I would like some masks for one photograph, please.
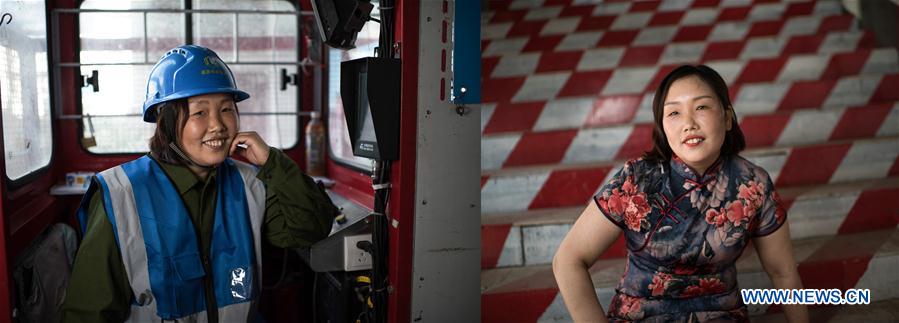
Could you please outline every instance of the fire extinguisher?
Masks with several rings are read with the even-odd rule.
[[[325,130],[318,111],[312,111],[310,120],[305,128],[306,158],[306,173],[310,176],[325,176],[324,146]]]

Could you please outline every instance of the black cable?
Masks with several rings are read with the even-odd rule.
[[[386,215],[386,208],[388,203],[389,193],[389,177],[391,165],[389,161],[377,161],[373,174],[373,184],[376,188],[375,193],[374,213],[372,222],[373,242],[372,291],[371,296],[374,306],[374,322],[381,323],[386,322],[387,306],[387,294],[389,283],[388,266],[389,250],[388,227],[388,219]]]
[[[371,322],[382,323],[387,322],[389,274],[388,266],[389,252],[389,232],[387,210],[390,193],[390,183],[391,161],[376,161],[376,165],[372,175],[372,184],[376,186],[374,194],[374,212],[372,224],[372,257],[373,261],[372,268],[372,277],[370,297],[374,305]],[[381,58],[394,58],[394,0],[380,0],[379,4],[380,20],[380,32],[377,52],[377,56]]]

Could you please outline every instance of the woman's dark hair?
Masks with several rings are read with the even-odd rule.
[[[173,142],[177,143],[178,139],[180,135],[180,131],[187,122],[188,104],[186,99],[179,99],[162,103],[156,107],[157,111],[156,129],[154,134],[149,141],[150,154],[155,158],[160,161],[172,164],[183,164],[182,160],[176,152],[170,147],[169,143]]]
[[[670,72],[661,82],[655,93],[652,105],[652,109],[655,126],[652,135],[653,146],[651,150],[644,152],[643,158],[650,161],[667,162],[672,156],[673,152],[667,141],[662,122],[664,103],[671,85],[677,80],[691,76],[696,76],[712,88],[725,112],[730,109],[733,120],[731,129],[726,132],[724,141],[722,145],[720,155],[725,156],[736,155],[745,148],[745,138],[738,124],[736,114],[733,109],[726,83],[716,71],[706,65],[682,65]]]

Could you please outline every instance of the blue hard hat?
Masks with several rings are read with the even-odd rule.
[[[155,124],[158,104],[173,100],[211,93],[229,93],[234,95],[234,101],[238,102],[249,98],[249,94],[238,89],[231,71],[215,52],[207,48],[194,45],[184,45],[172,49],[165,53],[151,71],[147,84],[145,101],[143,105],[143,121]]]

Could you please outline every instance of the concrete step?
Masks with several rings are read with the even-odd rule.
[[[671,1],[645,0],[635,3],[628,1],[586,0],[517,0],[513,1],[499,0],[490,2],[487,9],[482,12],[482,25],[499,24],[507,22],[556,20],[574,17],[613,17],[636,13],[651,13],[653,17],[640,19],[622,19],[632,23],[645,22],[634,27],[641,27],[678,24],[702,24],[740,20],[758,21],[776,19],[780,17],[807,14],[818,14],[842,10],[835,1],[818,1],[827,3],[821,4],[803,0],[778,0],[755,3],[745,0],[699,0],[677,0]]]
[[[731,86],[731,98],[734,102],[739,116],[747,116],[771,112],[776,109],[791,110],[817,107],[812,102],[828,103],[825,94],[834,89],[840,81],[849,82],[854,78],[875,80],[878,76],[896,74],[899,70],[899,54],[895,48],[877,48],[837,54],[825,53],[743,61],[720,61],[707,63],[720,73]],[[486,136],[528,131],[545,131],[646,123],[652,123],[651,106],[655,88],[664,76],[677,66],[666,65],[658,67],[642,93],[603,95],[598,92],[580,96],[559,96],[552,99],[521,103],[490,103],[481,106],[482,120],[482,133]],[[622,69],[623,72],[606,71],[608,78],[624,79],[615,73],[626,73],[634,69]],[[770,98],[759,97],[760,88],[783,101],[774,101]]]
[[[539,58],[525,58],[511,63],[502,69],[518,75],[509,77],[484,78],[482,86],[486,89],[483,102],[488,104],[540,102],[571,97],[626,95],[642,95],[654,90],[660,80],[678,64],[660,64],[658,56],[652,56],[647,59],[640,58],[629,66],[620,66],[625,57],[641,57],[618,51],[618,55],[611,52],[595,52],[565,59],[553,57],[547,65],[541,65]],[[794,52],[781,46],[784,41],[768,37],[757,46],[740,48],[732,55],[725,55],[719,58],[694,60],[690,57],[676,58],[680,61],[707,64],[719,71],[731,87],[752,83],[764,83],[777,81],[780,73],[784,68],[787,59],[794,55],[816,53],[825,54],[846,53],[875,48],[873,38],[866,36],[867,32],[840,32],[827,35],[838,40],[836,44],[819,44],[804,52]],[[815,80],[814,76],[834,78],[840,75],[805,75],[794,63],[785,79],[796,78]],[[851,54],[840,55],[842,59],[859,60]],[[725,53],[719,49],[707,47],[712,52]],[[852,71],[856,68],[850,65],[841,68]],[[806,72],[813,74],[820,69],[813,68]],[[546,72],[537,71],[546,66]],[[523,57],[516,57],[509,60],[517,60]],[[885,72],[873,71],[879,75]],[[615,55],[603,58],[606,54]],[[885,55],[884,60],[891,59]]]
[[[563,12],[565,8],[555,7],[531,9],[533,19],[516,19],[522,12],[506,12],[494,14],[483,28],[482,41],[483,56],[488,57],[539,51],[558,51],[579,50],[611,46],[638,46],[699,41],[718,43],[741,41],[760,36],[804,36],[851,28],[853,17],[844,14],[838,1],[805,2],[757,5],[747,4],[741,8],[708,8],[683,12],[604,12],[601,6],[596,13],[574,12]],[[568,10],[571,11],[586,10],[585,6]],[[556,17],[552,17],[553,11],[559,11]]]
[[[899,177],[898,173],[888,178],[844,183],[798,187],[778,188],[790,221],[791,238],[801,239],[882,229],[886,227],[895,227],[899,222]],[[558,246],[588,202],[589,197],[575,206],[543,209],[503,214],[482,214],[482,268],[526,266],[549,264]],[[603,257],[608,258],[622,257],[626,255],[623,239],[619,239]]]
[[[561,164],[581,162],[579,154],[584,149],[589,149],[594,154],[607,154],[606,160],[636,157],[651,146],[651,135],[654,124],[644,123],[548,131],[524,131],[519,133],[489,134],[482,135],[482,148],[486,153],[482,157],[482,169],[486,175],[501,169],[552,162],[551,157],[559,154],[561,148],[567,148],[560,160]],[[899,133],[899,102],[838,108],[789,110],[740,117],[739,123],[746,140],[747,148],[784,147],[822,143],[833,140],[881,137]],[[585,160],[596,160],[597,156],[589,156]]]
[[[706,64],[742,66],[764,70],[760,71],[747,69],[747,75],[740,77],[751,81],[753,77],[771,81],[779,76],[783,80],[795,76],[816,79],[812,74],[828,66],[828,62],[833,55],[851,53],[858,50],[875,48],[876,44],[863,31],[833,31],[822,35],[822,42],[813,48],[817,51],[798,50],[786,47],[787,38],[761,37],[746,42],[745,46],[726,51],[704,42],[665,43],[656,45],[628,46],[615,46],[582,50],[569,50],[557,52],[533,52],[504,55],[496,59],[488,57],[482,59],[482,75],[485,80],[509,78],[562,71],[591,72],[597,73],[624,67],[666,66],[701,62]],[[888,57],[895,63],[895,51],[892,51],[893,57]]]
[[[539,208],[569,206],[587,200],[628,158],[619,155],[636,156],[649,146],[631,149],[632,153],[622,154],[620,147],[618,152],[601,150],[599,144],[589,145],[572,144],[567,149],[566,158],[553,158],[537,155],[531,160],[536,162],[519,164],[532,166],[510,167],[498,171],[482,172],[482,213],[489,214],[515,212]],[[899,138],[894,131],[874,138],[831,140],[819,143],[775,148],[756,148],[743,151],[740,155],[765,169],[779,187],[844,182],[858,180],[883,178],[899,172],[897,157],[899,153]],[[547,153],[532,149],[529,154]],[[808,167],[809,163],[814,163],[817,167]],[[487,154],[487,150],[482,146],[482,150]]]
[[[792,242],[804,288],[830,289],[835,288],[842,290],[851,288],[870,289],[872,302],[899,298],[899,276],[895,275],[899,268],[899,231],[893,226],[883,230],[798,240]],[[482,270],[481,278],[482,294],[482,322],[571,322],[570,318],[556,286],[550,265],[536,265],[523,267],[490,269]],[[616,285],[624,271],[625,259],[598,260],[589,270],[600,302],[604,309],[608,308]],[[774,288],[763,269],[754,250],[749,246],[737,262],[739,288]],[[750,314],[756,316],[778,309],[763,305],[749,306]]]
[[[483,136],[481,142],[481,165],[482,175],[492,177],[519,168],[543,166],[587,164],[610,162],[638,157],[652,146],[653,123],[556,131],[533,132],[488,136]],[[823,144],[843,140],[881,138],[899,134],[899,102],[889,104],[872,104],[860,107],[838,108],[821,110],[811,109],[741,117],[739,123],[750,152],[761,149],[788,149],[792,147]]]

